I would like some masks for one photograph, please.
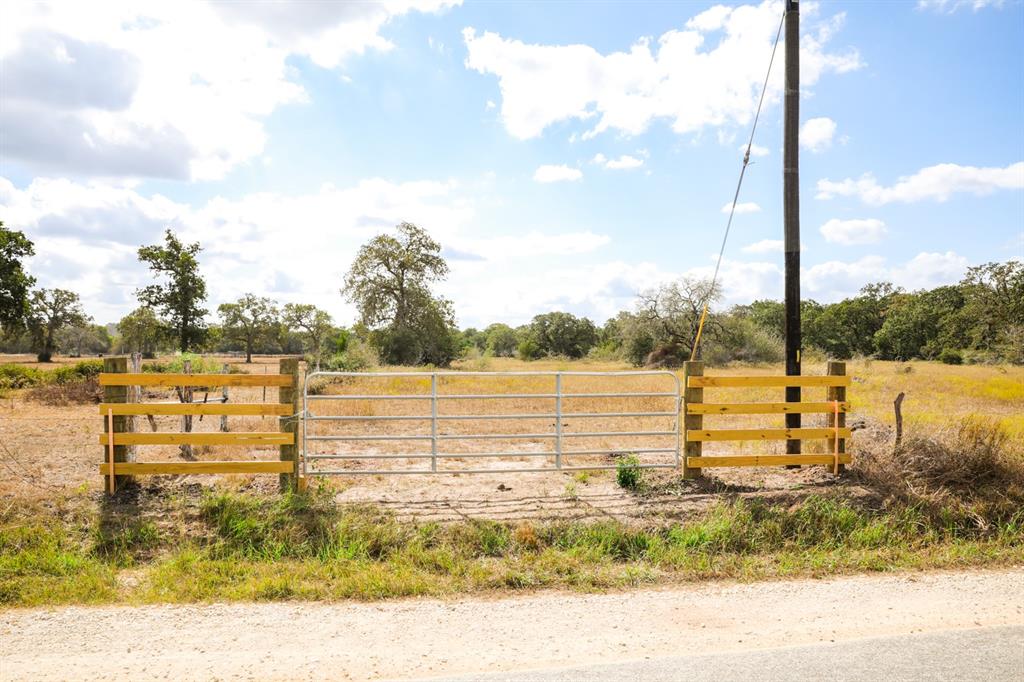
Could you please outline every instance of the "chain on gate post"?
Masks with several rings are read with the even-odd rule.
[[[431,472],[437,472],[437,443],[438,439],[437,426],[438,412],[437,407],[438,403],[437,396],[437,374],[432,372],[431,377]]]

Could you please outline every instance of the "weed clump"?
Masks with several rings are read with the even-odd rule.
[[[638,488],[642,481],[642,472],[639,459],[634,453],[620,459],[616,465],[616,480],[618,485],[625,489],[634,490]]]
[[[868,485],[905,504],[926,509],[934,516],[957,524],[984,528],[1009,522],[1015,517],[1024,518],[1024,451],[1008,434],[998,419],[971,414],[950,427],[927,433],[909,433],[898,449],[879,439],[858,441],[857,464],[852,473]]]

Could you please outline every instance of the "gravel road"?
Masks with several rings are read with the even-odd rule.
[[[253,679],[408,679],[600,664],[727,651],[745,651],[969,628],[1024,625],[1024,567],[999,571],[887,575],[747,584],[703,583],[663,589],[592,595],[549,593],[487,599],[408,600],[373,603],[293,603],[120,607],[82,607],[3,611],[0,615],[0,676],[3,680],[112,679],[116,680]]]

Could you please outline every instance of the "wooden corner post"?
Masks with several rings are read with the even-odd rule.
[[[290,376],[292,380],[290,384],[279,388],[279,403],[290,405],[291,409],[290,416],[280,417],[279,422],[281,432],[294,434],[292,444],[280,446],[280,460],[293,462],[292,473],[279,473],[279,488],[281,492],[297,490],[299,477],[299,458],[298,454],[299,430],[299,419],[298,414],[301,408],[301,396],[299,376],[299,358],[281,358],[280,363],[280,374]]]
[[[687,437],[688,430],[700,430],[703,426],[703,414],[690,414],[688,408],[690,404],[698,404],[703,402],[703,388],[690,388],[689,383],[690,376],[703,376],[704,366],[703,361],[685,361],[684,365],[683,410],[683,440],[684,444],[683,461],[683,479],[694,479],[702,475],[701,468],[690,463],[690,458],[699,458],[702,454],[702,441],[691,441]]]
[[[129,417],[121,415],[112,416],[106,414],[102,415],[104,423],[105,443],[110,433],[124,433],[129,431]],[[103,403],[125,403],[130,402],[129,398],[132,387],[128,386],[108,386],[103,386]],[[103,373],[127,373],[129,360],[127,356],[104,357],[103,364]],[[113,445],[112,450],[112,458],[115,463],[134,462],[134,455],[126,445]],[[111,495],[117,488],[130,482],[132,477],[117,475],[112,479],[108,476],[104,476],[104,488]],[[108,463],[111,458],[111,447],[106,443],[103,447],[103,462]]]
[[[842,405],[837,412],[830,412],[827,416],[827,427],[832,428],[846,428],[846,409]],[[827,391],[827,401],[845,403],[847,398],[847,390],[845,386],[828,386]],[[829,361],[827,365],[827,376],[846,376],[846,363],[841,361]],[[830,453],[837,451],[841,455],[846,453],[846,439],[840,438],[836,443],[836,438],[828,438],[828,447]],[[836,464],[836,474],[845,471],[845,464]]]

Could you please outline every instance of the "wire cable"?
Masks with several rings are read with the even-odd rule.
[[[776,35],[765,79],[760,96],[750,134],[729,215],[712,280],[711,286],[705,297],[703,308],[690,358],[691,361],[695,360],[698,350],[711,299],[714,293],[716,283],[735,212],[746,169],[749,164],[752,145],[768,84],[773,64],[785,19],[786,11],[784,10]]]

